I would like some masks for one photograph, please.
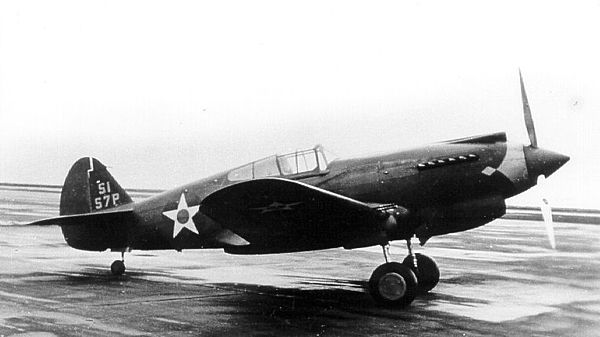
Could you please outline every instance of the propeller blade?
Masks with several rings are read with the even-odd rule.
[[[523,107],[524,117],[526,128],[529,136],[531,147],[537,147],[537,139],[533,120],[525,89],[524,83],[520,69],[519,70],[520,84]]]
[[[546,229],[550,244],[552,248],[552,249],[556,249],[556,245],[553,225],[552,212],[551,208],[547,200],[546,199],[542,199],[541,209]]]
[[[541,211],[545,226],[549,241],[552,249],[556,249],[556,244],[553,225],[552,210],[547,199],[542,197]],[[545,178],[542,174],[538,178],[538,186],[544,183]]]

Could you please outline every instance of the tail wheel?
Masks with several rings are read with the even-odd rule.
[[[403,260],[402,264],[412,269],[416,275],[418,282],[418,287],[419,291],[425,293],[431,290],[438,284],[440,276],[440,272],[436,262],[430,257],[419,253],[418,253],[413,254],[417,260],[416,268],[413,260],[413,256],[409,255]]]
[[[118,276],[124,274],[125,270],[125,265],[123,261],[121,260],[115,260],[111,265],[111,271],[113,275]]]
[[[417,278],[412,270],[408,267],[400,263],[394,262],[390,262],[379,266],[373,273],[369,281],[369,289],[372,296],[379,303],[390,306],[399,307],[403,307],[409,305],[415,298],[417,290]]]

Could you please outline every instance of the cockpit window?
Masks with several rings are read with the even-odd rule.
[[[297,173],[297,165],[296,154],[294,153],[292,154],[284,155],[277,158],[281,171],[282,175],[289,175]]]
[[[289,175],[302,173],[314,171],[317,167],[321,168],[322,167],[317,160],[317,153],[316,149],[311,149],[313,150],[299,151],[280,156],[277,156],[277,160],[279,163],[279,167],[281,167],[281,175]],[[326,165],[325,162],[322,163],[326,166]]]
[[[277,157],[281,170],[282,175],[290,175],[307,172],[314,171],[318,166],[315,148],[311,150],[300,151],[280,156]]]
[[[328,163],[322,147],[319,145],[312,149],[297,151],[292,153],[281,155],[271,156],[240,167],[230,171],[227,177],[229,181],[234,181],[249,180],[259,178],[274,176],[287,176],[301,174],[309,174],[313,172],[316,174],[326,171]]]
[[[228,180],[233,181],[251,180],[253,177],[252,168],[252,164],[249,164],[233,170],[229,172],[228,176]]]
[[[276,163],[275,156],[273,156],[258,161],[253,164],[253,178],[259,178],[271,176],[276,176],[280,175],[280,173]]]
[[[315,151],[306,151],[304,152],[298,153],[297,159],[298,161],[298,166],[299,172],[306,172],[315,170],[318,166],[317,159]]]
[[[327,169],[327,161],[323,152],[324,151],[317,151],[318,161],[319,168],[322,172],[323,171]]]

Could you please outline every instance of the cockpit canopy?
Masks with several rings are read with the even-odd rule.
[[[230,171],[227,176],[228,180],[233,181],[249,180],[254,179],[267,177],[282,176],[286,177],[291,176],[308,176],[321,174],[327,171],[328,162],[323,150],[322,146],[318,145],[311,149],[297,151],[282,155],[274,155],[256,161]]]

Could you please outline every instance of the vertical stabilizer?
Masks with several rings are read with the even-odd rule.
[[[82,214],[104,210],[116,207],[133,202],[126,192],[116,181],[101,162],[94,158],[90,157],[84,157],[75,162],[71,168],[66,178],[62,189],[60,205],[60,215]]]

